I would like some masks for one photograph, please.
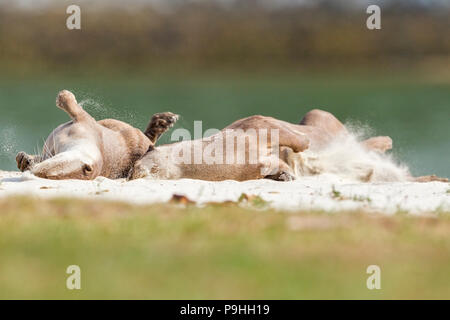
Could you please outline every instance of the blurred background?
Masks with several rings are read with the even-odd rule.
[[[203,129],[221,128],[239,118],[254,114],[270,115],[291,122],[298,122],[310,108],[322,108],[335,114],[338,118],[376,134],[389,135],[394,139],[394,157],[408,164],[414,174],[435,174],[450,177],[450,1],[446,0],[333,0],[177,0],[79,1],[41,0],[0,0],[0,170],[14,170],[16,151],[38,152],[51,129],[68,120],[67,115],[55,107],[55,98],[58,91],[65,88],[73,91],[86,109],[97,119],[113,117],[143,129],[153,113],[167,111],[178,112],[182,116],[177,126],[192,129],[194,120],[203,120]],[[81,7],[81,30],[68,30],[66,26],[66,9],[71,3]],[[381,8],[381,30],[368,30],[366,26],[368,4],[378,4]],[[168,134],[160,143],[170,142]]]

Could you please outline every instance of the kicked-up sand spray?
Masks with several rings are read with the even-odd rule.
[[[300,153],[294,153],[289,150],[285,150],[286,154],[285,156],[296,177],[308,176],[322,174],[332,174],[347,179],[368,182],[385,182],[408,181],[411,177],[408,167],[404,164],[398,163],[391,154],[382,153],[370,150],[363,146],[361,142],[370,130],[370,128],[364,127],[356,127],[349,125],[349,134],[337,137],[329,144],[324,148],[317,151],[306,150]]]

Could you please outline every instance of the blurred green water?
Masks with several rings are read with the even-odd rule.
[[[194,120],[203,120],[203,130],[211,128],[221,128],[239,118],[254,114],[270,115],[287,121],[298,122],[310,108],[322,108],[333,113],[340,119],[370,126],[373,134],[391,136],[394,141],[394,156],[409,165],[414,174],[435,174],[450,177],[450,82],[431,82],[406,76],[386,77],[321,75],[317,76],[285,74],[247,75],[210,75],[196,76],[179,74],[175,76],[147,75],[123,75],[114,76],[58,77],[53,76],[26,78],[0,76],[0,170],[15,170],[15,152],[22,150],[32,153],[40,149],[46,136],[59,124],[68,120],[68,115],[55,107],[54,99],[58,91],[65,88],[73,91],[91,114],[98,119],[113,117],[143,129],[153,113],[169,110],[182,115],[177,125],[192,130]],[[170,135],[166,135],[159,143],[170,142]]]

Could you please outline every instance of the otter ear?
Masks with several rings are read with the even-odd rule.
[[[160,136],[171,128],[175,124],[179,117],[178,115],[170,112],[166,112],[162,113],[158,113],[153,115],[144,133],[149,139],[152,144],[151,149],[155,145]]]

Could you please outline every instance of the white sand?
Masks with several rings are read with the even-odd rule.
[[[362,209],[366,211],[380,212],[390,214],[400,211],[404,211],[414,214],[450,212],[450,184],[439,182],[423,183],[401,182],[377,183],[363,183],[346,180],[333,175],[322,175],[302,178],[292,182],[279,182],[268,180],[258,180],[242,182],[231,181],[213,182],[186,179],[173,181],[140,179],[132,181],[118,180],[112,180],[100,177],[92,181],[68,180],[60,181],[41,179],[27,173],[0,171],[0,197],[5,197],[13,195],[24,195],[44,198],[53,197],[87,198],[94,199],[124,201],[136,204],[147,204],[169,201],[174,194],[186,196],[200,205],[211,202],[237,201],[242,194],[256,195],[267,201],[270,207],[278,209],[299,210],[321,210],[332,211]]]

